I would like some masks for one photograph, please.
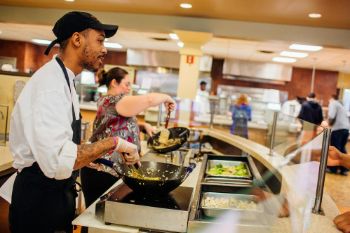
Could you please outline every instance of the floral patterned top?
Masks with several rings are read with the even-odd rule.
[[[125,117],[118,114],[115,107],[117,102],[121,100],[124,96],[124,94],[116,96],[112,96],[108,95],[100,98],[97,103],[97,108],[98,106],[96,117],[94,121],[93,128],[93,134],[90,139],[91,142],[95,142],[102,139],[113,136],[117,136],[134,144],[138,146],[139,153],[141,149],[139,135],[139,128],[135,117]],[[113,150],[111,153],[108,153],[102,157],[113,161]]]

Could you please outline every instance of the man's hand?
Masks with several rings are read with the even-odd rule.
[[[337,228],[344,233],[350,233],[350,212],[346,212],[340,215],[339,215],[333,220]]]
[[[138,151],[138,149],[136,145],[129,142],[119,137],[118,136],[118,141],[115,150],[119,152],[123,155],[123,159],[124,159],[126,164],[128,165],[132,165],[136,163],[138,163],[140,166],[140,157]]]

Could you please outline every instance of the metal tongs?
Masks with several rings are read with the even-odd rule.
[[[165,121],[165,129],[169,128],[168,127],[168,125],[170,118],[171,110],[169,109],[168,108],[167,115]]]

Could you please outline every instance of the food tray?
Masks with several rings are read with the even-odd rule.
[[[252,175],[251,174],[250,169],[247,162],[230,160],[208,160],[206,170],[206,174],[207,178],[227,178],[232,179],[230,178],[247,179],[252,179]],[[219,175],[221,174],[216,175],[209,173],[209,170],[219,164],[221,164],[225,167],[236,166],[242,164],[242,162],[245,166],[248,174],[244,176],[234,175],[227,175],[229,174]]]
[[[201,205],[200,206],[203,211],[204,215],[208,217],[213,217],[215,218],[220,216],[226,212],[229,211],[234,211],[239,213],[241,218],[247,219],[251,219],[255,218],[257,214],[259,214],[263,213],[263,209],[261,205],[256,204],[256,209],[249,209],[251,208],[245,209],[232,207],[222,208],[224,207],[217,208],[219,207],[209,207],[205,205],[204,200],[207,198],[221,198],[226,199],[233,198],[240,201],[254,201],[255,203],[255,197],[254,195],[242,194],[222,193],[212,192],[204,192],[202,195]]]

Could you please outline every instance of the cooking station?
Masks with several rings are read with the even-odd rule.
[[[192,198],[193,188],[189,187],[178,187],[167,195],[163,196],[143,196],[134,192],[124,184],[121,184],[106,194],[106,200],[103,199],[96,204],[96,215],[100,217],[106,224],[111,223],[115,224],[139,227],[141,229],[154,230],[170,232],[186,232],[188,219],[190,208],[190,202]]]
[[[98,200],[73,221],[73,224],[89,227],[89,233],[109,232],[123,232],[127,233],[146,232],[203,232],[205,228],[209,232],[221,232],[220,227],[227,226],[227,222],[222,221],[221,215],[231,218],[229,226],[235,232],[255,232],[259,233],[266,232],[292,232],[290,218],[275,218],[273,222],[269,221],[269,209],[274,203],[266,202],[261,205],[257,203],[251,188],[256,187],[266,192],[278,194],[281,190],[281,176],[278,171],[274,170],[273,164],[277,157],[273,159],[265,155],[265,151],[259,146],[249,148],[238,139],[231,137],[224,138],[212,130],[204,137],[204,143],[210,143],[213,148],[211,154],[209,151],[198,153],[198,148],[193,149],[186,144],[172,153],[163,154],[145,149],[146,153],[141,160],[175,164],[186,167],[194,161],[197,166],[182,184],[167,195],[162,197],[142,195],[137,195],[120,180],[112,187]],[[336,215],[335,207],[329,196],[325,194],[323,207],[328,216],[312,215],[312,223],[316,223],[310,232],[315,233],[324,230],[328,232],[337,232],[331,223],[331,219]],[[248,209],[243,210],[238,208],[228,211],[229,215],[225,215],[226,209],[219,206],[207,206],[208,201],[217,198],[231,198],[247,201]],[[212,175],[223,167],[228,166],[236,166],[242,163],[249,170],[241,176],[233,179],[226,174]],[[262,182],[261,174],[265,174],[266,171],[274,171],[272,176],[266,182]],[[254,155],[249,155],[242,151],[249,151]],[[142,148],[147,148],[145,141]],[[236,153],[230,154],[226,153],[229,151]],[[249,209],[251,204],[253,209]]]

